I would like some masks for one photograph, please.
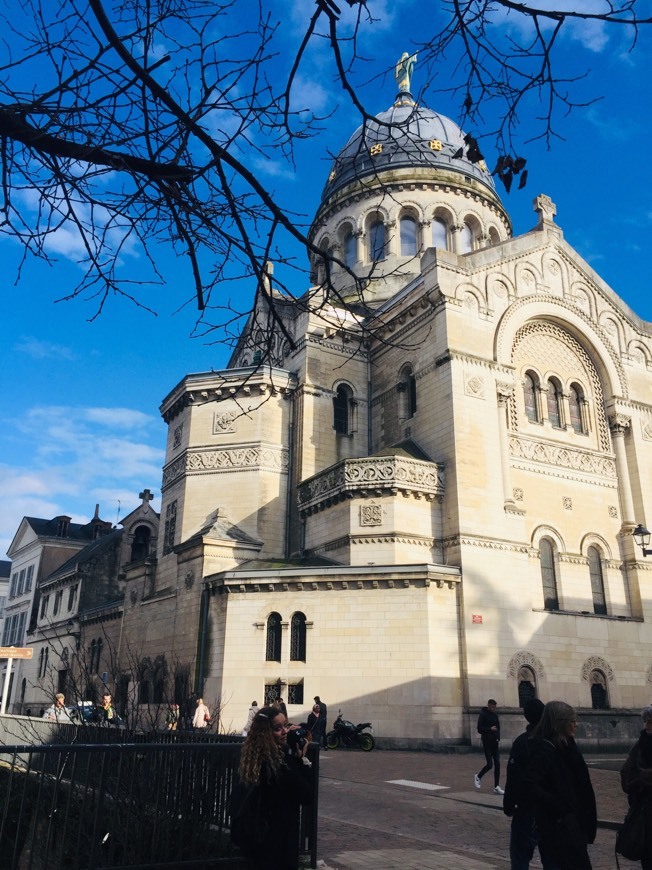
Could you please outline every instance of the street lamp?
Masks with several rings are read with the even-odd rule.
[[[651,533],[643,525],[639,523],[637,527],[633,530],[632,534],[637,544],[641,548],[644,558],[652,554],[652,549],[647,549],[651,537]]]

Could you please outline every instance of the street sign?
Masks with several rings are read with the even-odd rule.
[[[33,655],[33,647],[0,647],[0,659],[14,658],[17,659],[32,659]]]

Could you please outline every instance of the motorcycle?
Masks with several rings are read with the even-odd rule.
[[[332,730],[327,733],[326,738],[326,744],[329,749],[335,749],[341,747],[358,747],[364,751],[371,751],[375,745],[374,737],[364,729],[371,729],[372,726],[370,722],[355,724],[347,720],[343,719],[341,709],[334,723]]]

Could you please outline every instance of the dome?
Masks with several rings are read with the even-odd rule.
[[[454,121],[423,106],[418,106],[400,93],[397,101],[391,108],[359,127],[336,157],[322,196],[322,203],[352,181],[375,175],[382,171],[400,168],[428,167],[447,170],[477,180],[495,194],[495,186],[483,159],[473,162],[469,158],[465,134]],[[461,148],[464,152],[458,157]]]

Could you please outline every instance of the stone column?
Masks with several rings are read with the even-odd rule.
[[[621,414],[614,414],[609,416],[609,422],[616,461],[617,474],[618,476],[622,518],[623,525],[630,525],[635,526],[635,522],[633,500],[625,447],[625,434],[631,423],[631,419]]]
[[[497,387],[497,395],[498,425],[500,445],[500,455],[504,504],[505,508],[516,508],[513,498],[509,465],[509,441],[507,420],[508,404],[514,394],[514,388],[513,384],[499,383]]]

